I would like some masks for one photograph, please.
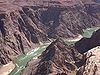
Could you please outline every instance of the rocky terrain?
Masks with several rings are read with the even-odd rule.
[[[0,68],[0,75],[7,75],[15,68],[15,64],[12,63],[14,62],[11,62],[5,65],[2,65],[4,66]]]
[[[89,50],[95,47],[100,45],[100,39],[99,41],[100,36],[99,32],[100,34],[100,29],[96,31],[95,31],[91,37],[92,38],[83,38],[79,41],[75,43],[75,48],[81,53],[87,52]]]
[[[0,57],[0,62],[1,64],[5,64],[15,58],[17,55],[22,54],[27,52],[33,48],[36,47],[36,44],[40,43],[38,42],[47,41],[49,37],[49,39],[54,38],[54,39],[60,37],[66,38],[70,37],[74,37],[78,35],[80,32],[80,34],[82,33],[82,29],[89,28],[87,27],[99,26],[100,20],[100,16],[99,18],[100,12],[99,14],[100,5],[92,4],[87,4],[83,6],[81,5],[77,5],[64,8],[65,7],[44,7],[28,6],[24,6],[24,5],[20,7],[20,6],[12,4],[15,2],[17,3],[17,1],[13,1],[13,3],[5,0],[6,1],[1,1],[0,5],[2,6],[0,9],[1,9],[0,20]],[[21,2],[23,2],[22,0]]]
[[[43,0],[0,0],[0,66],[6,64],[11,61],[15,59],[18,55],[24,54],[28,52],[34,48],[40,45],[40,42],[44,43],[46,41],[50,41],[50,40],[59,38],[66,39],[71,37],[77,37],[78,35],[83,33],[82,29],[84,29],[94,27],[99,27],[100,25],[100,4],[96,1],[89,0],[89,1],[84,0],[78,1],[72,0],[73,3],[70,3],[70,2],[66,4],[65,5],[64,0],[60,1],[54,1],[50,2],[49,0],[43,2]],[[55,75],[72,75],[73,72],[76,73],[77,67],[81,66],[83,63],[80,65],[78,65],[76,64],[84,60],[85,60],[83,53],[99,45],[99,37],[100,30],[97,31],[97,32],[93,34],[93,35],[90,39],[84,38],[80,41],[76,43],[75,47],[69,47],[66,45],[64,43],[61,39],[59,39],[52,43],[43,54],[42,53],[41,59],[37,60],[39,64],[35,69],[34,71],[32,67],[32,72],[28,75],[39,75],[40,72],[41,74],[42,75],[50,75],[48,74]],[[50,3],[50,5],[47,4]],[[86,45],[87,43],[87,47]],[[75,57],[74,55],[75,53]],[[45,69],[45,73],[44,71]]]
[[[100,56],[99,58],[100,54],[99,56],[100,49],[99,51],[100,47],[99,47],[100,45],[99,40],[100,40],[99,36],[100,32],[99,33],[100,29],[95,32],[94,33],[91,37],[91,38],[83,40],[81,40],[85,38],[83,37],[82,39],[75,43],[75,45],[67,45],[62,39],[58,39],[50,44],[47,48],[41,55],[42,56],[38,56],[40,57],[36,59],[32,59],[28,64],[26,68],[23,72],[22,75],[99,75],[100,73],[99,74],[100,69],[99,64]],[[78,45],[80,47],[77,47]],[[89,40],[88,42],[86,41]],[[77,43],[77,46],[76,45]]]
[[[32,66],[29,67],[33,67],[29,69],[31,70],[30,74],[29,71],[23,73],[25,74],[22,75],[75,75],[78,68],[80,66],[84,63],[85,59],[83,61],[84,56],[81,54],[76,50],[74,49],[76,48],[70,47],[64,43],[65,42],[61,39],[58,39],[52,43],[47,47],[46,52],[45,50],[42,54],[37,60],[39,60],[36,67],[36,64]],[[30,65],[34,64],[32,63],[30,64],[28,65]],[[82,62],[81,63],[81,64],[78,63]]]
[[[100,59],[100,46],[99,46],[97,47],[96,47],[87,52],[87,53],[86,57],[88,57],[86,63],[81,67],[77,73],[77,75],[100,75],[100,61],[99,63]]]

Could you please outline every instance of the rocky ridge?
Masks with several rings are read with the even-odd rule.
[[[63,40],[59,39],[58,39],[52,43],[47,48],[42,54],[39,58],[41,60],[37,63],[37,67],[36,64],[32,66],[29,67],[33,67],[29,70],[31,70],[30,74],[28,70],[28,72],[23,72],[27,74],[24,75],[71,75],[76,74],[76,73],[78,66],[80,66],[82,63],[83,62],[84,64],[83,55],[81,54],[76,50],[72,47],[67,46],[64,42]],[[77,64],[80,62],[81,62],[81,64]],[[33,64],[32,62],[31,64]],[[26,68],[27,70],[27,67]]]
[[[78,72],[77,75],[99,75],[100,73],[100,62],[99,64],[100,58],[100,46],[99,46],[97,47],[96,47],[87,52],[86,56],[87,58],[86,64],[83,65]]]
[[[39,45],[39,42],[43,42],[48,40],[49,37],[49,39],[54,38],[54,39],[60,37],[66,38],[73,37],[77,36],[77,35],[82,33],[82,29],[84,29],[90,27],[99,26],[100,20],[100,12],[99,14],[100,5],[95,4],[91,4],[77,5],[64,8],[54,7],[50,7],[44,8],[44,7],[28,6],[21,6],[15,5],[11,2],[6,0],[2,2],[1,0],[0,5],[0,42],[0,65],[5,64],[6,64],[10,61],[11,61],[17,56],[21,54],[25,54],[26,53],[30,50],[34,48],[38,45]]]
[[[99,36],[100,32],[99,33],[100,29],[93,33],[94,34],[90,37],[92,38],[87,39],[86,41],[89,40],[88,44],[84,41],[81,42],[83,43],[78,44],[81,48],[81,44],[88,46],[86,45],[88,45],[89,48],[85,47],[84,45],[82,49],[78,48],[80,49],[76,49],[75,46],[76,45],[67,45],[62,39],[58,39],[50,44],[47,48],[37,60],[40,60],[34,65],[31,64],[35,63],[34,62],[30,64],[27,65],[31,65],[33,66],[31,66],[27,67],[29,68],[30,67],[31,69],[30,68],[31,72],[27,71],[26,72],[27,66],[25,70],[24,70],[22,75],[24,75],[25,72],[26,74],[27,75],[99,75],[100,68],[99,67],[99,54],[100,50],[99,52],[100,47],[98,46],[100,46],[99,41],[100,40]],[[83,52],[81,52],[82,50],[83,49],[87,49],[87,51]],[[75,42],[78,43],[82,40],[77,41],[79,42]]]

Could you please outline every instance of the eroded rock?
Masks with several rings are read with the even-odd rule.
[[[64,75],[62,74],[67,75],[71,75],[75,74],[77,69],[77,65],[74,63],[78,62],[77,63],[82,61],[83,57],[83,55],[79,53],[78,54],[78,50],[77,52],[73,47],[69,47],[65,44],[63,40],[59,39],[55,41],[53,43],[47,47],[46,51],[44,51],[40,57],[39,56],[40,60],[38,63],[37,67],[32,66],[30,67],[34,67],[33,68],[30,74],[28,75]]]
[[[99,46],[97,47],[96,47],[87,52],[86,58],[87,58],[86,62],[87,63],[82,66],[77,74],[78,75],[100,75],[100,46]]]

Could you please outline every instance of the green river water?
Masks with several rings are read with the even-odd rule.
[[[45,44],[40,46],[40,47],[34,49],[26,54],[21,55],[17,57],[14,64],[16,65],[16,68],[8,75],[20,75],[21,71],[25,68],[26,64],[34,57],[35,57],[39,55],[44,51],[45,51],[48,45],[50,45],[50,43],[45,43]],[[100,28],[97,27],[95,28],[89,28],[85,30],[83,30],[84,34],[83,32],[83,37],[90,38],[93,32],[97,30],[98,29]],[[74,41],[70,41],[72,42],[65,41],[65,43],[71,45],[69,44],[73,44],[76,42]]]
[[[46,47],[51,43],[48,43],[46,44],[34,49],[26,54],[21,55],[16,58],[15,62],[16,68],[8,75],[20,75],[21,71],[25,68],[26,64],[34,57],[38,56],[40,54],[45,50],[46,50]]]
[[[99,28],[100,30],[100,27],[96,27],[92,28],[88,28],[84,30],[83,31],[83,37],[90,38],[92,36],[93,32],[98,30]]]

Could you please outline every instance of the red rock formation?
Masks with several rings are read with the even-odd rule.
[[[77,5],[64,8],[65,7],[47,7],[47,8],[35,6],[25,5],[27,4],[20,6],[22,7],[18,6],[18,4],[16,0],[15,3],[16,3],[14,6],[14,1],[6,0],[5,1],[1,0],[4,1],[0,3],[0,61],[1,59],[0,64],[5,64],[12,60],[18,55],[25,53],[34,48],[35,48],[36,44],[40,42],[40,41],[42,42],[48,40],[48,38],[56,38],[60,37],[64,38],[73,37],[77,36],[77,34],[82,33],[82,29],[94,26],[99,26],[100,20],[100,16],[99,18],[100,13],[99,9],[99,5],[95,5],[97,6],[91,4],[87,4],[83,6],[81,5]],[[22,0],[23,3],[20,4],[24,4],[24,1],[24,0]],[[36,1],[38,0],[34,0]],[[5,2],[6,1],[8,2]]]
[[[81,48],[79,48],[80,52],[82,49],[84,50],[88,50],[86,51],[81,54],[80,55],[79,50],[78,52],[76,48],[75,50],[75,46],[69,46],[64,43],[63,40],[59,39],[58,39],[50,44],[47,48],[42,54],[39,59],[41,59],[35,64],[35,68],[34,66],[29,66],[31,71],[29,73],[28,71],[24,72],[23,75],[24,75],[24,73],[26,73],[26,75],[74,75],[72,74],[77,75],[99,75],[100,71],[99,69],[100,69],[99,61],[100,59],[100,49],[99,45],[100,47],[100,41],[99,43],[100,37],[100,29],[95,32],[94,33],[91,38],[90,38],[85,41],[80,40],[79,42],[78,46]],[[31,63],[31,65],[34,64],[32,63]],[[81,41],[83,42],[79,43]],[[82,44],[84,45],[81,45]],[[94,48],[95,47],[97,48]],[[27,67],[26,68],[27,70]]]
[[[86,57],[87,59],[86,64],[83,65],[78,72],[77,75],[99,75],[100,73],[100,66],[99,62],[100,58],[100,47],[98,47],[100,46],[96,47],[87,52]]]
[[[27,75],[72,75],[76,73],[77,65],[75,65],[75,62],[79,62],[82,61],[83,56],[79,53],[72,47],[68,47],[63,41],[64,40],[59,39],[55,41],[53,43],[47,47],[46,51],[45,51],[42,53],[40,61],[37,63],[37,67],[36,64],[33,66],[29,66],[32,67],[32,71],[30,68],[31,72],[29,72],[31,73],[27,72]],[[33,64],[32,62],[31,64]]]

